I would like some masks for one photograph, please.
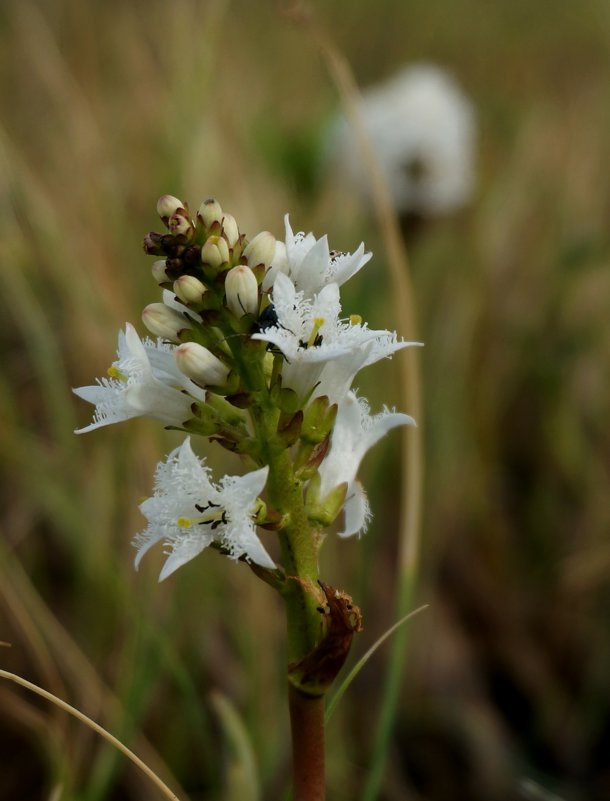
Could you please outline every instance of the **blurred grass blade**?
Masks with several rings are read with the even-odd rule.
[[[179,801],[178,796],[132,751],[104,728],[75,708],[43,689],[17,675],[0,669],[0,677],[12,681],[49,701],[76,718],[96,732],[126,756],[147,775],[150,780],[157,786],[170,801]]]
[[[224,797],[226,801],[261,801],[260,785],[252,743],[243,721],[235,707],[226,696],[217,691],[211,694],[210,701],[218,717],[229,746],[229,758],[227,770],[227,787]]]
[[[531,779],[527,778],[522,780],[519,786],[519,796],[528,801],[565,801],[561,797],[553,793]]]
[[[325,715],[325,722],[328,723],[339,701],[352,682],[370,658],[385,641],[405,623],[424,610],[428,608],[429,604],[425,604],[412,611],[399,620],[384,633],[378,639],[358,661],[354,667],[347,676],[333,696],[327,707]]]

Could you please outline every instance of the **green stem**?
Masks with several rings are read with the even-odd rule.
[[[281,547],[283,565],[287,578],[283,594],[286,607],[288,636],[288,659],[290,663],[298,661],[307,655],[318,643],[321,635],[321,617],[318,610],[321,600],[321,594],[318,584],[318,553],[317,538],[307,519],[301,483],[294,478],[293,467],[289,452],[279,443],[276,435],[277,413],[275,409],[263,409],[260,415],[253,411],[253,415],[265,461],[269,466],[267,493],[269,502],[279,514],[285,516],[286,522],[278,534]]]
[[[278,434],[280,410],[272,399],[262,367],[262,358],[250,358],[255,354],[262,356],[260,343],[243,343],[238,336],[230,344],[241,378],[253,401],[250,412],[255,435],[258,462],[270,466],[266,487],[268,502],[285,521],[278,532],[286,580],[281,591],[284,599],[286,612],[290,717],[293,748],[293,775],[294,801],[325,801],[324,744],[324,695],[307,695],[298,689],[298,674],[291,674],[291,666],[302,661],[316,648],[323,636],[322,617],[318,610],[325,597],[319,586],[318,554],[320,539],[308,520],[302,482],[295,478],[291,455]]]

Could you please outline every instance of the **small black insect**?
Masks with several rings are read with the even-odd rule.
[[[262,332],[269,328],[276,327],[281,327],[275,307],[273,303],[269,303],[269,304],[260,315],[256,324],[256,333]]]

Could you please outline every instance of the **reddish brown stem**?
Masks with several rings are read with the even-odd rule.
[[[324,801],[325,797],[324,717],[324,697],[313,697],[305,695],[290,685],[289,690],[289,701],[293,751],[293,801]]]

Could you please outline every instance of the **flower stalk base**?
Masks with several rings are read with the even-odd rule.
[[[325,755],[324,732],[324,696],[313,697],[306,695],[290,684],[289,689],[289,703],[293,750],[293,801],[325,801]]]

